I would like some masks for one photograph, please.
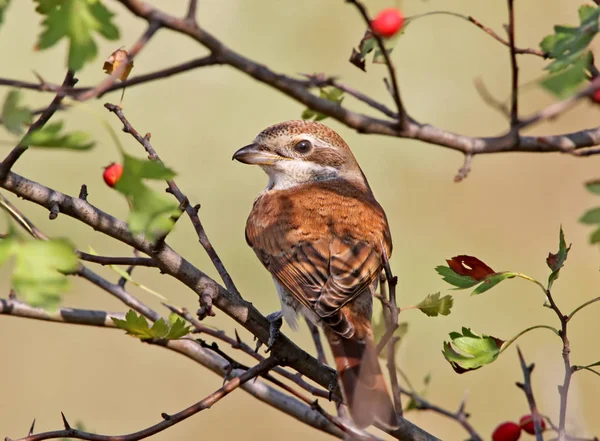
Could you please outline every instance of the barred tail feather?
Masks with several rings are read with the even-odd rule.
[[[374,342],[369,332],[364,339],[360,339],[355,336],[350,338],[343,338],[330,331],[326,333],[334,357],[343,395],[351,416],[356,425],[362,429],[376,422],[389,426],[396,426],[396,414],[380,367],[377,358]]]

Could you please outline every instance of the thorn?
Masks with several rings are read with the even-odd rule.
[[[169,421],[171,418],[172,417],[168,414],[163,412],[162,414],[161,412],[161,417],[165,420]]]
[[[517,387],[523,390],[524,390],[525,386],[524,384],[520,382],[517,382],[515,383]]]
[[[200,204],[196,204],[193,208],[196,213],[198,213],[199,209],[200,211],[201,206]]]
[[[52,220],[56,219],[57,218],[60,211],[58,204],[54,203],[50,208],[49,219]]]
[[[16,291],[15,293],[14,289],[11,289],[9,293],[8,299],[9,298],[11,300],[16,300],[17,296],[16,295]]]
[[[34,418],[31,424],[28,434],[28,436],[32,436],[33,435],[36,421],[36,419]]]
[[[63,421],[63,423],[65,430],[72,430],[72,429],[67,420],[63,412],[61,412],[61,416]]]
[[[82,184],[80,190],[78,198],[81,199],[85,201],[87,201],[88,193],[86,184]]]
[[[235,336],[237,343],[237,347],[240,347],[242,342],[240,337],[237,331],[237,329],[234,329]]]

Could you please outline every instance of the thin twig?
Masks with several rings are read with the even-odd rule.
[[[103,327],[117,329],[111,318],[125,319],[124,314],[104,311],[61,308],[51,313],[41,308],[36,308],[13,299],[0,299],[0,314],[58,323]],[[289,396],[282,393],[265,383],[259,382],[248,382],[241,387],[254,397],[271,406],[314,428],[342,439],[342,433],[338,430],[318,413]],[[148,343],[179,353],[198,363],[217,374],[222,376],[225,372],[222,358],[210,351],[203,349],[194,341],[190,339],[180,339],[168,341],[156,340]],[[271,375],[267,374],[266,379]]]
[[[511,134],[514,138],[516,145],[518,145],[519,139],[519,131],[518,94],[518,74],[519,70],[516,58],[515,41],[515,27],[514,4],[514,0],[508,0],[509,20],[508,30],[511,66],[511,100],[510,123]]]
[[[243,342],[236,331],[236,338],[229,337],[224,331],[214,329],[205,325],[193,317],[186,308],[180,309],[168,304],[163,303],[170,311],[185,319],[194,327],[196,332],[200,334],[206,334],[228,344],[234,349],[240,350],[258,361],[263,361],[264,357],[247,344]],[[331,393],[327,390],[315,386],[303,380],[301,375],[292,373],[280,367],[273,368],[273,371],[298,385],[316,397],[325,398],[329,399]],[[333,399],[339,398],[334,396]]]
[[[152,258],[136,257],[117,257],[101,256],[89,254],[78,250],[78,256],[80,259],[88,262],[97,263],[101,265],[129,265],[133,266],[156,267],[157,263]]]
[[[401,99],[395,68],[388,51],[381,36],[374,32],[371,24],[371,20],[365,6],[361,1],[355,0],[350,0],[348,1],[356,6],[368,27],[371,31],[377,43],[378,47],[384,58],[388,71],[389,76],[392,86],[392,94],[398,113],[398,122],[402,131],[404,131],[406,127],[408,117],[405,110]]]
[[[431,403],[426,400],[417,393],[402,389],[402,393],[413,400],[418,410],[426,410],[434,412],[444,416],[453,420],[460,424],[470,435],[470,441],[483,441],[483,438],[478,433],[468,420],[469,415],[465,411],[465,400],[462,401],[457,412],[452,412]]]
[[[474,81],[474,85],[477,91],[484,102],[494,109],[500,112],[504,116],[510,119],[510,111],[506,104],[493,97],[481,79],[482,78],[476,78]]]
[[[549,288],[546,291],[547,298],[551,308],[556,314],[561,323],[561,329],[559,332],[563,343],[562,354],[564,369],[564,377],[563,384],[558,386],[560,397],[559,422],[559,430],[558,437],[559,441],[567,441],[566,424],[566,419],[568,398],[568,394],[570,386],[571,377],[573,372],[571,367],[570,358],[570,342],[567,333],[567,328],[569,317],[563,314],[555,302]]]
[[[317,354],[317,359],[322,363],[328,365],[328,364],[324,349],[321,339],[320,335],[319,328],[310,321],[311,320],[306,319],[306,322],[311,333],[312,338],[314,343]]]
[[[39,441],[48,439],[63,438],[75,438],[92,441],[135,441],[147,438],[168,428],[212,406],[233,391],[248,381],[256,377],[263,375],[280,363],[275,357],[270,357],[262,362],[229,381],[223,386],[205,398],[189,407],[173,415],[162,414],[162,421],[142,430],[129,434],[117,436],[102,435],[71,428],[63,414],[64,429],[30,435],[15,441]]]
[[[50,119],[60,107],[61,103],[65,96],[64,92],[59,91],[51,102],[41,114],[35,122],[31,125],[27,131],[26,136],[37,130],[41,129]],[[7,174],[25,151],[28,149],[28,146],[23,144],[21,140],[18,145],[13,148],[0,165],[0,180],[4,180]],[[61,87],[71,87],[77,82],[74,71],[69,70],[66,74]]]
[[[197,2],[197,0],[189,0],[188,11],[186,15],[186,19],[191,22],[194,23],[196,22]]]
[[[536,441],[543,441],[542,428],[542,418],[538,410],[533,392],[531,378],[531,374],[534,368],[534,364],[528,365],[526,363],[519,347],[517,349],[521,368],[523,372],[524,379],[523,383],[517,382],[517,386],[522,389],[526,396],[533,420],[535,432]]]
[[[80,94],[75,97],[78,101],[85,101],[96,97],[106,92],[117,80],[123,73],[127,67],[127,65],[131,63],[135,57],[145,46],[159,29],[162,27],[160,23],[156,21],[150,21],[146,30],[135,43],[128,52],[127,59],[116,67],[109,76],[95,87],[87,91]]]
[[[383,265],[389,289],[389,301],[383,302],[385,307],[389,310],[389,315],[386,319],[386,331],[377,345],[375,353],[380,354],[391,339],[398,326],[398,316],[400,312],[396,300],[396,288],[398,279],[392,273],[387,254],[384,247],[382,245],[382,253]],[[385,312],[384,313],[384,317],[386,317]]]
[[[185,210],[191,221],[196,231],[199,241],[207,253],[213,264],[217,270],[227,289],[232,292],[239,295],[239,293],[232,279],[209,239],[199,218],[198,213],[196,208],[191,206],[188,199],[181,191],[173,179],[166,182],[169,188],[169,192],[173,194],[179,202],[181,207]],[[105,106],[108,110],[116,115],[124,126],[123,130],[127,133],[131,134],[144,148],[149,155],[149,159],[163,163],[152,145],[148,136],[142,136],[130,123],[124,115],[122,109],[114,104],[106,103]]]

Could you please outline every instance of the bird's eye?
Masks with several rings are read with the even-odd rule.
[[[307,153],[311,150],[312,146],[309,140],[303,140],[298,142],[297,142],[294,147],[295,151],[302,154],[306,154]]]

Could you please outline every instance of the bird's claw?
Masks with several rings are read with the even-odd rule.
[[[283,324],[283,311],[278,311],[270,314],[266,317],[270,324],[269,331],[269,338],[267,344],[267,348],[266,352],[270,352],[279,337],[280,333],[280,329]]]
[[[333,394],[334,394],[338,386],[337,377],[337,372],[336,372],[330,381],[328,385],[328,401],[332,401]]]

